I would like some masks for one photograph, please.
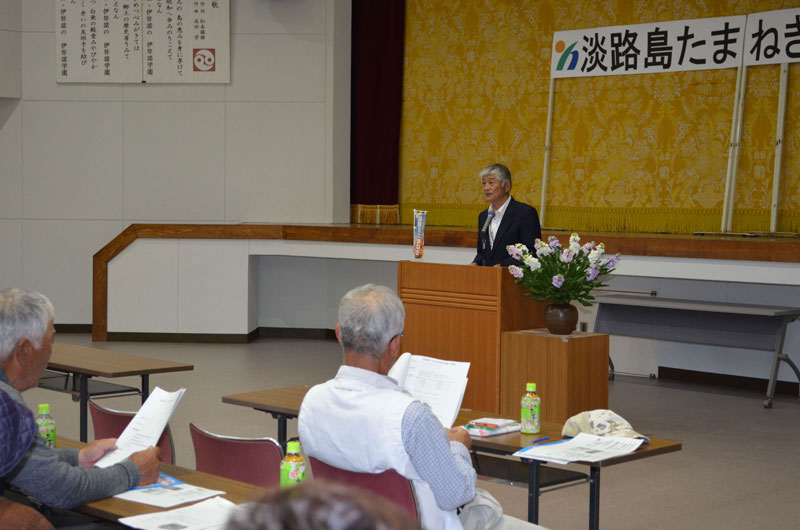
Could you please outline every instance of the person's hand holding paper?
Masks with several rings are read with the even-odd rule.
[[[157,386],[116,441],[116,449],[107,453],[94,464],[98,467],[105,468],[120,462],[130,457],[136,452],[148,450],[156,445],[171,416],[184,393],[186,389],[180,389],[171,393],[165,391]]]

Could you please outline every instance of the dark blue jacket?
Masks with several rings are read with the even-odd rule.
[[[516,201],[512,197],[504,214],[496,235],[494,245],[490,247],[487,233],[486,251],[483,250],[483,235],[479,232],[487,217],[488,209],[479,214],[478,223],[477,254],[473,261],[479,265],[492,266],[498,264],[505,266],[518,264],[518,262],[509,256],[506,250],[506,246],[519,243],[524,244],[533,252],[535,240],[541,237],[541,230],[538,215],[536,209],[527,204]]]

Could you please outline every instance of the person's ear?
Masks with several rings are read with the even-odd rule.
[[[22,338],[17,344],[12,352],[16,362],[23,366],[29,361],[30,357],[33,347],[31,343],[27,338]]]
[[[340,323],[337,322],[336,326],[335,327],[335,335],[337,340],[340,344],[342,343],[341,338]]]

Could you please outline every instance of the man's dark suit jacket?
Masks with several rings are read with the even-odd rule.
[[[494,245],[490,247],[488,232],[485,236],[486,240],[486,252],[483,251],[483,243],[480,231],[488,215],[488,209],[479,214],[478,223],[479,230],[477,242],[477,255],[473,261],[479,265],[492,266],[499,264],[503,266],[518,265],[518,261],[510,257],[505,246],[521,243],[533,251],[536,238],[541,238],[541,230],[537,211],[532,206],[516,201],[512,197],[503,216],[495,238]]]

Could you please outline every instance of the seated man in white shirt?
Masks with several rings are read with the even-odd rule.
[[[307,393],[300,410],[298,428],[301,443],[306,453],[330,465],[351,471],[377,473],[392,468],[413,482],[422,526],[424,530],[541,528],[504,515],[499,503],[486,492],[476,488],[476,473],[472,467],[469,449],[472,441],[464,428],[445,429],[428,407],[400,388],[394,380],[386,375],[397,357],[402,339],[405,314],[402,303],[392,290],[386,287],[369,284],[351,290],[340,301],[336,335],[344,350],[344,362],[334,379],[314,387]]]

